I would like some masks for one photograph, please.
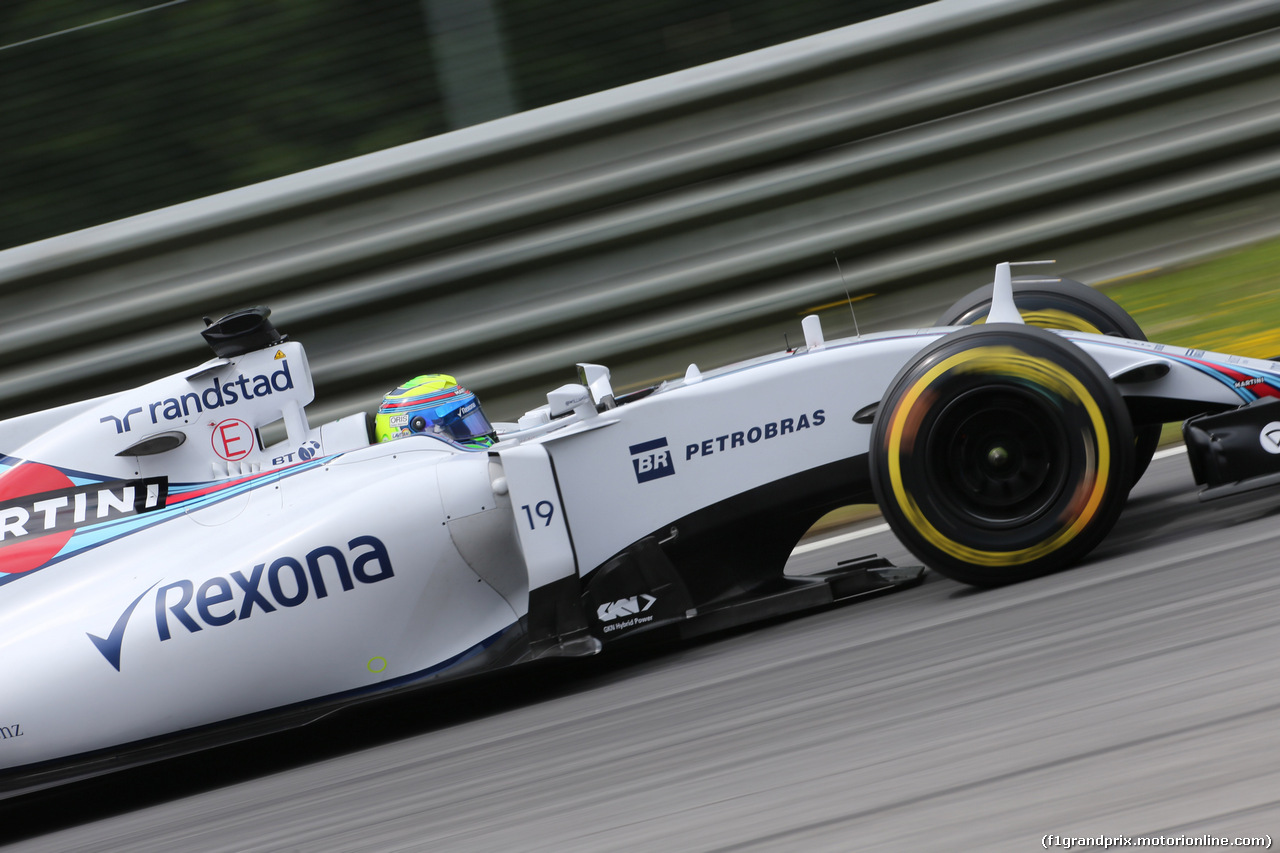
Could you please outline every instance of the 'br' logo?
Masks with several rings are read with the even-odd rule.
[[[675,473],[673,462],[665,437],[630,446],[631,459],[638,483],[642,483],[662,477],[670,476]]]

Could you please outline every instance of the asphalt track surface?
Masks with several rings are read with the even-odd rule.
[[[526,671],[350,712],[299,730],[0,803],[0,837],[7,851],[307,851],[893,851],[1042,849],[1044,836],[1280,836],[1280,492],[1271,490],[1200,505],[1182,454],[1159,459],[1134,494],[1117,528],[1085,565],[1059,575],[1000,590],[974,591],[935,576],[917,589],[651,653]],[[910,558],[890,533],[873,532],[799,558],[813,567],[872,550],[908,562]]]

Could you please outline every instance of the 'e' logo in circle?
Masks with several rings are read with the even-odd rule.
[[[256,443],[253,429],[244,421],[235,418],[222,421],[215,426],[211,438],[212,448],[219,457],[227,461],[238,461],[249,455],[253,450]]]
[[[1262,448],[1267,452],[1273,454],[1280,454],[1280,421],[1273,421],[1262,428],[1259,438]]]

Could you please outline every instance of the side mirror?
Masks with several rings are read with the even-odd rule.
[[[597,414],[590,390],[582,385],[568,384],[549,392],[547,396],[550,415],[553,419],[575,411],[584,417],[593,416]]]
[[[584,363],[577,363],[579,382],[588,387],[597,406],[601,409],[609,409],[617,407],[610,381],[610,371],[606,366]]]

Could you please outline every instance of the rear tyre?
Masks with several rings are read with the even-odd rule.
[[[1088,553],[1113,526],[1123,506],[1133,474],[1133,433],[1120,393],[1105,373],[1075,346],[1040,328],[998,323],[955,332],[927,347],[897,374],[876,414],[871,441],[870,473],[878,504],[898,538],[930,567],[960,582],[991,587],[1024,580],[1066,568]]]
[[[1015,277],[1013,281],[1014,301],[1026,324],[1043,328],[1052,328],[1115,336],[1136,340],[1148,340],[1140,326],[1121,306],[1104,294],[1078,281],[1064,278],[1049,278]],[[976,289],[960,299],[940,316],[937,326],[971,325],[984,323],[989,312],[992,295],[991,284]],[[1161,424],[1146,424],[1134,428],[1135,443],[1133,484],[1139,480],[1149,465],[1157,448],[1161,434]]]

